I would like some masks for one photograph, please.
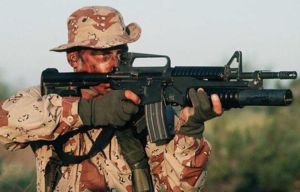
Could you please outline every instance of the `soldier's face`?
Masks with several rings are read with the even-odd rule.
[[[98,73],[108,73],[112,71],[114,67],[116,67],[118,64],[120,54],[120,50],[116,50],[102,51],[98,50],[86,49],[87,50],[82,50],[77,52],[79,61],[73,62],[71,62],[71,66],[72,66],[75,72],[79,72]]]
[[[73,68],[75,72],[99,73],[108,73],[112,71],[114,67],[118,66],[119,58],[121,51],[119,50],[114,50],[104,51],[88,49],[83,49],[85,50],[76,51],[67,53],[67,58],[70,64]],[[102,83],[97,86],[90,87],[91,92],[84,92],[82,93],[83,97],[87,98],[88,99],[98,95],[102,95],[107,93],[111,91],[111,89],[110,84],[106,83]]]

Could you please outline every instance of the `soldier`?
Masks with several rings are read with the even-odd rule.
[[[37,181],[37,191],[124,191],[141,190],[132,185],[132,168],[139,165],[130,166],[120,145],[120,140],[114,133],[109,131],[125,125],[136,115],[139,109],[140,98],[134,93],[129,90],[112,90],[109,84],[102,84],[82,90],[82,97],[64,97],[54,94],[41,96],[40,87],[33,87],[20,91],[15,95],[5,100],[0,102],[0,140],[8,150],[22,149],[31,144],[36,157]],[[202,89],[196,90],[192,89],[188,92],[194,107],[183,107],[175,118],[175,136],[169,143],[159,146],[146,141],[145,152],[151,175],[149,182],[155,187],[146,190],[151,191],[194,191],[203,189],[206,174],[206,166],[210,153],[211,147],[202,134],[204,130],[204,121],[222,114],[222,108],[219,97],[215,95],[208,97]],[[68,43],[51,50],[58,52],[66,52],[68,61],[75,72],[102,73],[110,72],[118,65],[121,52],[128,51],[127,44],[138,40],[142,30],[135,22],[125,26],[121,13],[110,7],[100,6],[82,7],[68,18]],[[144,180],[138,171],[134,181],[138,187]]]

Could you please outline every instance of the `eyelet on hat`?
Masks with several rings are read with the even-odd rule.
[[[99,49],[104,49],[121,45],[134,42],[138,40],[141,34],[141,29],[137,23],[131,23],[125,27],[122,16],[119,11],[113,8],[105,6],[90,6],[88,7],[84,7],[72,13],[68,19],[68,43],[59,46],[50,50],[52,51],[61,52],[66,51],[75,47],[83,47]]]

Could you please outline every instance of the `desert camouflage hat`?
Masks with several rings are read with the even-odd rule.
[[[139,39],[141,33],[141,29],[136,23],[132,23],[126,26],[125,25],[122,16],[119,11],[113,8],[105,6],[92,6],[88,7],[84,7],[72,13],[68,19],[68,43],[59,46],[50,50],[59,52],[66,51],[75,47],[86,47],[90,48],[103,49],[112,47],[133,42]]]

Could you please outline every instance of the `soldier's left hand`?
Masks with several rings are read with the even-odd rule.
[[[180,117],[180,118],[184,123],[181,127],[178,133],[191,136],[198,137],[202,137],[202,134],[204,130],[204,122],[217,116],[218,116],[222,115],[223,111],[221,102],[219,97],[217,94],[213,94],[209,97],[204,91],[201,87],[197,91],[194,89],[190,89],[188,93],[190,99],[192,104],[192,107],[184,107],[181,112]]]

